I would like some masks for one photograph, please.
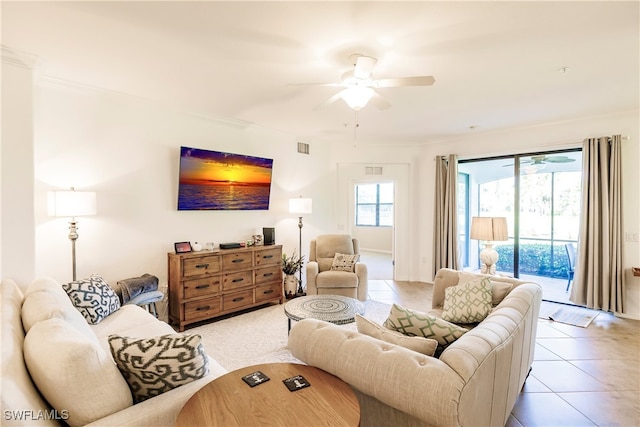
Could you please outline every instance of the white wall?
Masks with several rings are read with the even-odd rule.
[[[168,253],[176,241],[231,242],[246,240],[262,227],[276,227],[276,243],[283,244],[286,253],[298,248],[298,218],[288,213],[288,198],[301,195],[319,200],[323,197],[321,188],[328,168],[328,150],[313,146],[310,155],[298,154],[295,136],[234,121],[183,113],[153,103],[122,95],[56,82],[44,82],[37,87],[35,118],[35,168],[36,276],[47,275],[63,282],[71,279],[71,258],[66,219],[47,217],[46,200],[48,191],[73,186],[77,189],[97,191],[98,215],[79,219],[79,238],[77,242],[77,274],[79,278],[98,272],[111,282],[145,273],[157,275],[166,284]],[[180,145],[265,157],[274,158],[271,204],[269,211],[176,211]],[[330,207],[320,201],[314,204],[314,213],[305,219],[305,234],[314,229],[313,220],[317,220],[317,227],[326,228]],[[308,254],[308,242],[302,252]]]
[[[33,171],[33,132],[32,128],[33,112],[33,87],[31,63],[15,56],[7,57],[7,52],[2,51],[2,115],[0,152],[1,156],[0,215],[1,219],[0,244],[0,277],[10,277],[18,282],[29,281],[35,270],[35,257],[33,193],[34,184]]]
[[[434,160],[437,155],[456,154],[461,158],[481,158],[495,155],[578,147],[585,138],[618,134],[629,137],[623,144],[623,213],[624,231],[637,233],[640,229],[640,151],[640,121],[638,110],[627,113],[535,127],[488,133],[471,133],[463,137],[436,142],[423,146],[420,156],[420,173],[418,186],[422,195],[418,210],[425,220],[419,223],[417,232],[421,237],[419,245],[419,255],[413,261],[418,263],[418,281],[432,281],[433,257],[433,210],[432,205],[435,181],[434,169]],[[640,278],[632,277],[631,266],[640,266],[640,243],[626,241],[624,245],[624,265],[627,288],[625,295],[628,309],[625,315],[640,320]]]

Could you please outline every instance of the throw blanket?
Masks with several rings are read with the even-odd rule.
[[[144,274],[139,277],[125,279],[117,282],[117,286],[114,290],[120,299],[121,304],[125,304],[130,300],[143,293],[157,290],[159,279],[155,276],[148,274]]]

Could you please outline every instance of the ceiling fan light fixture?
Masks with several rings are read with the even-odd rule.
[[[356,111],[358,111],[364,107],[370,100],[374,93],[373,89],[365,86],[358,85],[354,85],[344,89],[340,94],[340,97],[346,102],[348,106]]]

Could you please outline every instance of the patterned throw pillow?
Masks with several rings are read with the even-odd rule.
[[[466,333],[468,330],[459,326],[425,313],[409,309],[393,304],[389,316],[382,326],[397,331],[410,336],[420,336],[435,339],[439,345],[445,348]]]
[[[128,384],[135,404],[165,392],[204,377],[209,373],[208,358],[201,343],[201,336],[196,334],[192,335],[184,335],[176,334],[144,339],[139,339],[110,335],[108,340],[111,352],[118,368]]]
[[[91,275],[89,278],[64,284],[62,286],[76,308],[83,316],[89,324],[97,324],[106,317],[120,308],[120,302],[118,297],[112,289],[104,280],[100,275]]]
[[[491,280],[488,278],[481,278],[473,281],[446,288],[443,306],[442,319],[452,322],[466,324],[480,322],[486,318],[492,309],[492,303]]]
[[[354,271],[354,267],[359,259],[359,254],[348,255],[350,254],[335,253],[333,261],[331,268],[332,271],[343,271],[352,272]]]
[[[433,339],[416,336],[407,336],[398,332],[388,329],[369,320],[357,314],[356,313],[355,318],[358,332],[386,342],[392,344],[398,345],[428,356],[433,356],[437,348],[438,342]]]

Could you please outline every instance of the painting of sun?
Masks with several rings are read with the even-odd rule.
[[[186,147],[181,147],[179,175],[178,202],[178,210],[269,210],[269,205],[273,163],[272,159]]]

